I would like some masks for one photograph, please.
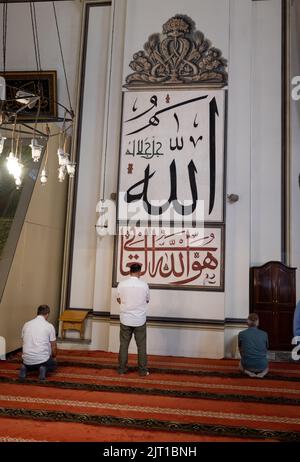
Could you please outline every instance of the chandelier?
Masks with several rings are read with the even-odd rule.
[[[6,164],[9,174],[13,176],[17,190],[22,184],[23,174],[22,151],[24,147],[24,137],[27,144],[26,148],[30,147],[33,163],[43,162],[40,172],[40,181],[44,186],[48,180],[48,146],[50,138],[54,136],[58,137],[57,159],[58,181],[63,182],[66,177],[73,178],[75,174],[75,163],[71,158],[71,137],[69,133],[73,127],[74,113],[72,108],[59,28],[55,2],[52,2],[53,18],[55,22],[58,41],[68,99],[69,107],[63,105],[54,99],[54,94],[48,97],[44,93],[38,76],[42,74],[36,13],[34,2],[28,2],[28,11],[30,15],[37,72],[35,72],[37,79],[34,86],[35,91],[31,91],[22,85],[11,85],[7,83],[6,58],[6,43],[9,5],[5,1],[2,5],[3,39],[3,69],[0,73],[0,157],[4,150],[9,152],[6,158]],[[42,117],[41,110],[42,103],[52,98],[48,103],[55,107],[59,107],[64,117],[52,116]],[[49,124],[54,121],[58,126],[58,130],[53,131]],[[7,133],[12,133],[9,141]],[[31,118],[29,113],[34,114]]]

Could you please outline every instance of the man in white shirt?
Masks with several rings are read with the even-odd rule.
[[[130,268],[130,277],[120,282],[117,289],[117,302],[121,305],[120,314],[120,335],[119,366],[118,371],[121,376],[127,372],[128,354],[128,347],[133,334],[134,334],[138,352],[138,361],[139,375],[144,376],[150,375],[147,366],[146,337],[146,319],[147,305],[150,299],[150,296],[148,284],[140,279],[141,273],[141,265],[135,262]]]
[[[22,330],[23,348],[23,355],[22,353],[23,362],[19,374],[19,379],[24,382],[27,372],[39,370],[39,380],[44,381],[46,377],[46,373],[55,369],[57,365],[55,358],[57,353],[56,336],[54,326],[47,321],[50,311],[49,305],[42,305],[38,307],[37,313],[37,317],[25,323]]]

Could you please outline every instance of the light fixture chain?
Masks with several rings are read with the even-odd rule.
[[[40,71],[42,70],[41,66],[40,51],[39,43],[38,30],[37,25],[36,14],[35,3],[33,3],[33,16],[35,31],[36,37],[37,51],[37,55],[39,70]]]
[[[36,115],[34,127],[33,134],[34,139],[36,135],[37,123],[40,115],[41,103],[41,99],[39,96],[38,103],[38,109]]]
[[[63,68],[66,86],[68,97],[69,102],[69,106],[71,110],[71,111],[73,115],[73,112],[70,95],[68,81],[66,71],[64,58],[62,48],[60,33],[58,23],[56,11],[55,3],[56,2],[52,1],[53,8],[56,26],[59,44],[60,51]]]
[[[4,3],[3,6],[3,13],[2,17],[3,25],[3,44],[2,42],[3,50],[3,71],[5,74],[6,70],[6,49],[7,31],[7,3]]]
[[[37,70],[38,71],[40,70],[39,53],[39,47],[37,33],[35,19],[34,21],[35,11],[34,6],[31,1],[30,4],[30,11],[32,27],[33,37],[34,47],[35,55]]]

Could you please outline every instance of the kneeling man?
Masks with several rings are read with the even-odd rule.
[[[39,380],[44,381],[46,377],[46,373],[55,369],[57,365],[55,358],[57,353],[56,336],[54,326],[47,321],[50,311],[49,305],[41,305],[38,308],[36,317],[30,321],[25,323],[22,330],[23,348],[23,355],[22,353],[23,362],[19,374],[19,379],[24,382],[27,372],[38,370],[39,372]]]
[[[248,317],[248,328],[245,330],[240,332],[238,336],[238,342],[240,354],[241,355],[240,370],[249,376],[263,378],[268,372],[268,361],[267,357],[268,343],[268,335],[265,331],[258,329],[259,319],[257,313],[251,313]]]

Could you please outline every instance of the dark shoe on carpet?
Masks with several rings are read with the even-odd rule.
[[[46,367],[44,366],[40,366],[39,371],[39,381],[40,381],[44,382],[46,379]]]
[[[145,370],[147,371],[141,371],[140,370],[139,375],[142,377],[150,375],[149,371]]]
[[[118,369],[118,373],[119,375],[123,375],[127,374],[128,370],[127,372],[127,369],[123,370],[124,369]]]
[[[27,369],[25,365],[23,364],[20,369],[19,374],[19,380],[22,382],[24,382],[26,377],[27,371]]]

